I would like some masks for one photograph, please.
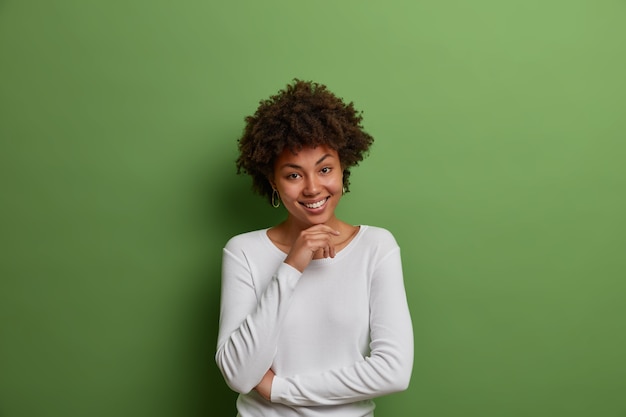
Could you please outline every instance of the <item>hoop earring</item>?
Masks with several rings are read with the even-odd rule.
[[[271,203],[274,208],[278,208],[280,205],[280,196],[277,190],[275,189],[274,188],[272,194],[271,199]]]

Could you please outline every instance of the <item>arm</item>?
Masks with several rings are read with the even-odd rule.
[[[399,249],[397,247],[379,261],[371,279],[370,306],[370,355],[363,360],[341,369],[333,369],[315,374],[288,376],[274,376],[271,392],[271,401],[294,406],[310,406],[344,404],[372,398],[406,389],[410,379],[413,362],[413,337],[411,320],[405,294]]]
[[[272,364],[282,319],[288,307],[290,299],[301,273],[285,263],[280,265],[261,297],[257,300],[250,269],[242,256],[237,256],[228,249],[224,249],[222,269],[222,285],[220,323],[216,362],[230,388],[239,393],[248,393],[261,381]]]
[[[269,396],[267,384],[271,387],[272,378],[268,378],[268,374],[274,375],[270,369],[276,350],[277,342],[284,315],[288,309],[292,294],[303,271],[309,263],[316,251],[322,249],[325,256],[333,257],[335,253],[331,240],[338,232],[325,225],[321,224],[302,231],[294,243],[290,252],[283,263],[279,267],[265,290],[258,300],[250,267],[241,249],[229,243],[224,250],[222,268],[222,286],[220,320],[216,361],[228,385],[236,392],[247,393],[260,384],[257,390],[261,393],[265,392]]]

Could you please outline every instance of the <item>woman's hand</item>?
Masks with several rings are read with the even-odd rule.
[[[261,381],[254,389],[264,398],[270,402],[271,396],[271,388],[275,373],[270,369],[269,369],[264,376]]]
[[[324,224],[318,224],[301,231],[298,237],[293,243],[291,249],[284,262],[303,272],[318,251],[322,251],[323,258],[335,258],[335,248],[331,237],[340,235],[338,231]]]

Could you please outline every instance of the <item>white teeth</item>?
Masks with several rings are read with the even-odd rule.
[[[326,199],[325,199],[318,202],[311,204],[303,204],[308,208],[315,209],[320,207],[328,200]]]

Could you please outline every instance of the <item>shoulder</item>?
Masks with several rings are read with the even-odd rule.
[[[237,252],[246,251],[246,249],[258,247],[263,241],[266,236],[267,228],[243,233],[234,236],[229,239],[224,247],[227,250],[234,253]]]
[[[364,228],[363,233],[364,237],[371,239],[396,242],[394,235],[387,229],[380,227],[369,225],[362,225],[361,228]]]
[[[367,225],[361,225],[362,231],[361,230],[362,237],[362,241],[366,244],[390,249],[397,248],[398,244],[393,234],[388,230],[384,228],[375,226]]]

